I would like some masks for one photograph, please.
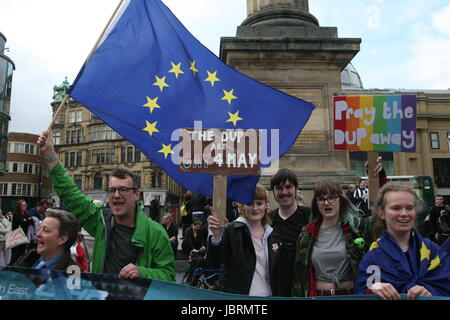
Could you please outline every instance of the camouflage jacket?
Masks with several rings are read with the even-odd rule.
[[[320,227],[322,223],[322,217],[309,223],[302,231],[297,240],[296,253],[292,289],[292,296],[302,297],[315,296],[315,279],[313,267],[311,263],[311,256],[314,245],[319,233]],[[371,243],[371,226],[373,221],[372,217],[362,219],[357,217],[353,217],[353,228],[348,221],[343,221],[337,222],[342,228],[346,242],[347,254],[350,262],[355,277],[358,271],[358,266],[362,258],[367,251]]]

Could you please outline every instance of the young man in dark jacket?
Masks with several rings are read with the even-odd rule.
[[[44,220],[45,216],[45,212],[49,206],[47,200],[43,199],[38,202],[36,206],[28,211],[28,215],[36,217],[40,221]]]
[[[296,200],[296,193],[298,186],[298,181],[294,172],[288,169],[280,169],[271,179],[271,188],[279,207],[269,213],[273,228],[272,237],[274,256],[271,275],[272,275],[271,282],[274,296],[291,296],[292,279],[296,248],[296,241],[302,229],[310,221],[310,208],[303,206],[298,206]]]

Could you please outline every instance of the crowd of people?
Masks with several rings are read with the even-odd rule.
[[[212,199],[189,191],[185,195],[179,222],[182,235],[179,239],[176,218],[171,213],[160,214],[157,205],[153,204],[150,218],[137,203],[141,195],[136,174],[125,169],[116,169],[108,178],[108,202],[106,206],[95,203],[81,192],[68,175],[55,152],[51,132],[44,132],[38,140],[42,157],[47,165],[54,189],[64,204],[64,210],[49,209],[47,200],[40,201],[32,210],[27,210],[27,203],[23,200],[18,201],[12,214],[0,214],[0,264],[38,269],[43,268],[64,270],[71,265],[78,265],[82,271],[114,274],[123,279],[147,278],[175,282],[175,261],[180,246],[185,259],[190,261],[188,283],[193,284],[198,280],[193,271],[199,269],[221,270],[214,280],[213,290],[255,296],[307,297],[364,294],[374,294],[383,299],[399,299],[403,293],[409,300],[421,296],[450,296],[449,219],[450,213],[439,194],[436,198],[436,205],[422,224],[417,225],[417,217],[422,211],[421,202],[410,186],[387,183],[380,159],[373,173],[379,176],[381,186],[375,207],[371,208],[369,202],[369,190],[365,180],[348,187],[345,193],[336,181],[319,181],[315,187],[311,206],[305,205],[296,174],[288,169],[281,169],[270,179],[270,191],[257,184],[252,204],[243,204],[228,200],[225,221],[220,221],[211,211]],[[9,253],[5,245],[5,234],[21,226],[28,239],[28,243],[16,246]],[[81,227],[95,237],[93,254],[88,266],[85,260]],[[279,208],[270,209],[269,197],[271,191]]]

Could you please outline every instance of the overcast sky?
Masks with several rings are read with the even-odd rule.
[[[442,0],[347,0],[343,1],[329,0],[310,0],[310,12],[317,17],[321,25],[338,27],[339,37],[362,38],[361,50],[352,62],[360,74],[365,88],[446,89],[450,88],[450,2]],[[25,132],[38,134],[47,128],[51,120],[51,103],[54,85],[61,84],[65,77],[72,82],[116,6],[120,0],[0,0],[0,30],[6,37],[9,51],[5,52],[16,64],[13,80],[10,132]],[[187,28],[209,49],[218,54],[221,36],[235,36],[236,28],[246,17],[246,0],[163,0]]]

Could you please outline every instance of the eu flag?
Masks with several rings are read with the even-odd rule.
[[[69,92],[70,96],[88,109],[136,147],[180,184],[195,193],[212,196],[213,176],[205,174],[182,173],[175,161],[180,128],[192,128],[201,121],[202,128],[233,129],[279,129],[279,158],[289,150],[308,120],[314,108],[313,104],[290,96],[256,81],[229,67],[191,35],[166,6],[159,0],[130,0],[105,39],[97,48],[90,59],[83,66]],[[252,201],[255,186],[259,176],[228,176],[228,198],[247,203]]]

